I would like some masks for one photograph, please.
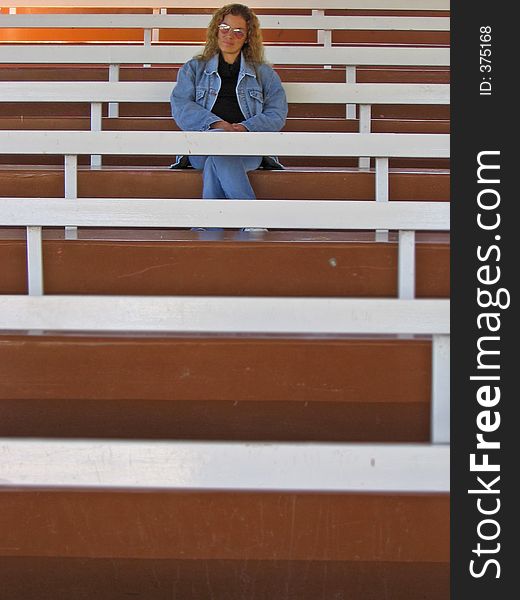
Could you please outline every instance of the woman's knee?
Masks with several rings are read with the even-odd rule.
[[[208,157],[204,156],[189,156],[189,161],[192,167],[197,170],[203,170]]]
[[[229,156],[215,155],[209,157],[208,160],[211,161],[211,166],[220,171],[229,170],[244,169],[243,164],[240,156]]]
[[[218,171],[220,173],[224,173],[228,172],[236,175],[240,173],[246,173],[257,168],[261,162],[261,157],[253,156],[234,156],[236,155],[229,156],[215,155],[210,157],[211,161],[211,167]]]

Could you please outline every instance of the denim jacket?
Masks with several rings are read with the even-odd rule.
[[[221,119],[211,111],[220,90],[221,80],[218,70],[218,54],[216,54],[206,62],[195,58],[184,64],[178,72],[177,81],[170,98],[172,115],[180,129],[186,131],[209,131],[211,124]],[[268,64],[254,66],[245,61],[242,54],[236,91],[238,103],[245,118],[241,123],[251,132],[268,132],[280,131],[284,126],[288,110],[286,95],[278,75]],[[177,164],[181,158],[177,157]]]

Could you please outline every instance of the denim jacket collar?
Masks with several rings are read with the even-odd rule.
[[[239,76],[248,75],[252,76],[256,78],[256,72],[253,66],[245,60],[243,53],[241,53],[241,62]],[[218,64],[219,54],[217,53],[207,61],[205,69],[205,73],[209,75],[218,72]]]

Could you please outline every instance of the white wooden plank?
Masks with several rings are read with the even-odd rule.
[[[376,200],[379,202],[389,202],[389,164],[388,157],[383,158],[378,156],[376,159]]]
[[[184,63],[201,51],[201,45],[188,46],[158,45],[151,46],[125,45],[116,45],[22,44],[2,44],[2,63],[16,63],[51,64],[55,63],[76,64],[80,63],[87,64],[177,64]],[[358,65],[449,66],[450,48],[398,47],[336,47],[266,46],[266,59],[273,64]]]
[[[413,299],[415,296],[415,253],[416,249],[415,242],[415,231],[399,231],[398,262],[398,297],[402,299]]]
[[[77,170],[78,166],[77,155],[74,153],[64,153],[64,197],[68,199],[77,199]]]
[[[165,82],[89,82],[88,86],[78,86],[76,82],[11,82],[0,82],[0,102],[168,102],[175,83]],[[333,83],[283,83],[289,103],[334,103],[385,104],[450,104],[450,86],[446,84],[371,84],[357,83],[353,84]]]
[[[119,81],[120,72],[120,68],[118,64],[109,64],[109,82],[111,83]],[[109,102],[108,107],[108,118],[117,118],[119,115],[119,104],[116,102]]]
[[[64,195],[65,199],[75,201],[77,198],[77,174],[78,164],[77,155],[64,155]],[[76,226],[65,226],[65,239],[77,239],[78,234]],[[101,161],[101,156],[97,155],[100,163]]]
[[[394,444],[266,443],[129,441],[99,440],[40,440],[0,439],[0,461],[2,468],[0,487],[91,488],[99,489],[120,488],[181,490],[253,490],[359,492],[449,492],[449,447],[420,444]]]
[[[158,28],[163,29],[207,28],[212,15],[204,14],[166,15],[128,14],[61,14],[32,14],[0,15],[0,28],[65,28],[69,29],[88,28],[107,28],[112,29],[125,28],[148,29]],[[259,15],[261,29],[281,29],[353,30],[450,31],[450,19],[446,17],[431,17],[339,16],[273,15]]]
[[[180,154],[207,155],[268,155],[291,156],[343,156],[449,158],[450,136],[446,134],[388,134],[328,133],[318,132],[250,133],[229,132],[105,131],[100,132],[80,131],[58,131],[6,130],[0,132],[0,152],[12,154],[55,154],[172,155]]]
[[[217,8],[228,3],[228,0],[162,0],[158,2],[154,0],[7,0],[5,5],[12,7],[68,7],[77,8],[81,7],[104,8],[157,8],[160,4],[160,8]],[[284,0],[282,8],[322,8],[384,10],[449,10],[450,6],[449,0]],[[280,0],[253,0],[247,4],[252,8],[280,8]]]
[[[90,127],[91,131],[102,131],[102,102],[92,102],[91,105]],[[96,168],[100,168],[102,164],[102,159],[101,155],[91,155],[90,160],[91,167]]]
[[[388,203],[389,199],[389,159],[385,158],[377,157],[375,161],[375,170],[376,180],[375,184],[376,192],[376,201],[382,203]],[[378,229],[376,232],[376,241],[381,242],[388,242],[388,229]],[[363,164],[362,161],[370,162],[368,158],[360,158],[359,163],[361,168]],[[368,169],[368,165],[364,166]]]
[[[87,198],[74,200],[34,198],[0,198],[0,225],[5,226],[32,226],[137,227],[253,227],[308,229],[394,229],[446,231],[450,228],[450,203],[434,202],[387,202],[359,201],[239,200],[161,199]]]
[[[346,69],[346,84],[353,84],[357,83],[356,78],[357,80],[357,69],[355,65],[347,65],[345,71]],[[346,119],[356,119],[356,105],[349,102],[346,106]]]
[[[371,129],[371,104],[360,104],[359,109],[359,132],[364,134],[370,133]]]
[[[450,441],[450,337],[446,335],[435,335],[433,338],[432,351],[432,387],[431,420],[431,439],[433,444],[448,444]]]
[[[27,227],[26,238],[27,236],[27,273],[28,293],[32,296],[42,296],[44,287],[43,284],[43,265],[42,242],[42,227]]]
[[[297,334],[449,334],[449,300],[420,300],[328,298],[183,297],[105,296],[42,296],[0,295],[0,330],[94,331],[129,332],[243,333],[260,334],[268,333]]]

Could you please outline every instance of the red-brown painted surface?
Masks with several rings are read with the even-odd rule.
[[[70,600],[72,590],[76,600],[125,600],[129,598],[140,600],[212,600],[224,598],[228,600],[266,600],[283,598],[289,600],[415,600],[447,600],[449,596],[449,563],[414,563],[347,561],[212,560],[52,558],[24,558],[3,558],[0,564],[0,576],[4,592],[10,600]]]
[[[3,335],[0,339],[0,435],[181,438],[359,441],[427,441],[429,437],[431,369],[431,345],[428,340],[342,339],[287,339],[223,337],[202,337],[58,336]]]
[[[369,561],[384,562],[442,563],[449,559],[448,529],[449,525],[449,498],[445,495],[418,495],[255,493],[169,492],[5,491],[0,494],[0,521],[3,534],[0,556],[181,559],[259,560]]]
[[[259,169],[248,174],[258,199],[315,200],[375,200],[375,174],[354,169],[343,171],[327,171],[316,168],[305,170],[264,171]],[[200,198],[202,191],[201,173],[194,170],[173,170],[161,168],[105,168],[92,170],[88,167],[78,171],[78,197],[191,198]],[[6,165],[0,168],[0,185],[2,196],[17,197],[64,197],[63,168],[14,167]],[[389,200],[432,201],[447,201],[450,197],[450,172],[423,171],[419,172],[402,172],[396,171],[389,174]],[[55,157],[57,164],[63,164],[63,157]],[[33,157],[36,163],[47,157]],[[168,165],[174,160],[174,156],[168,157]],[[129,157],[135,162],[137,157]]]

